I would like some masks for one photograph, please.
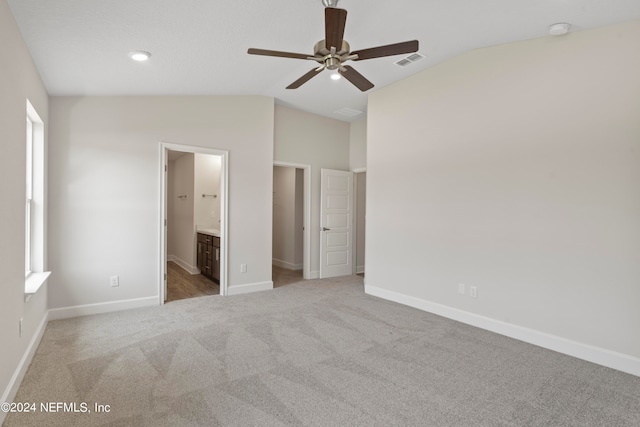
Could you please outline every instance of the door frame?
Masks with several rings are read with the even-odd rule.
[[[159,285],[159,305],[165,304],[166,267],[167,257],[166,242],[166,230],[167,194],[167,178],[168,150],[188,153],[213,155],[221,157],[220,186],[220,248],[221,252],[220,261],[220,295],[225,297],[228,293],[228,227],[229,163],[229,152],[225,150],[171,143],[160,141],[159,146],[160,151],[159,162],[160,194],[159,219]]]
[[[366,167],[364,168],[358,168],[352,169],[354,176],[354,188],[353,221],[353,225],[354,229],[352,242],[353,248],[353,275],[358,274],[357,269],[357,258],[358,254],[357,247],[358,233],[357,235],[358,218],[357,199],[360,191],[362,191],[358,186],[358,180],[356,176],[357,175],[362,173],[366,173]],[[365,242],[366,240],[366,232],[365,234]],[[365,269],[366,267],[366,261],[365,263]]]
[[[273,166],[288,167],[304,170],[303,200],[303,228],[303,279],[307,280],[311,278],[311,252],[310,248],[311,210],[311,165],[280,161],[273,160]]]

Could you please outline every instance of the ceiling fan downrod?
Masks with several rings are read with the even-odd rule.
[[[325,7],[329,7],[336,8],[337,6],[338,0],[322,0],[322,2]]]

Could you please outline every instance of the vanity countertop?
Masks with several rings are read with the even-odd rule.
[[[198,233],[206,234],[211,236],[220,237],[220,230],[218,229],[198,229],[197,232]]]

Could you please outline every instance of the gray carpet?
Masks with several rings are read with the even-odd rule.
[[[9,414],[4,426],[223,426],[276,426],[285,425],[344,426],[640,426],[640,378],[596,365],[363,294],[362,278],[355,276],[332,280],[314,280],[286,286],[267,292],[229,297],[212,296],[173,302],[164,306],[50,322],[15,402],[86,402],[91,413],[49,413]],[[94,413],[94,404],[110,405],[110,413]]]

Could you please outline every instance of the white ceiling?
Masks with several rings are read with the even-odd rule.
[[[348,11],[345,39],[356,50],[415,39],[420,41],[420,51],[426,58],[405,68],[393,64],[405,55],[349,63],[377,86],[363,94],[346,80],[333,81],[326,70],[296,90],[285,90],[286,86],[313,68],[315,61],[247,55],[248,47],[312,54],[314,44],[324,38],[324,7],[321,0],[126,0],[8,0],[48,91],[52,95],[264,95],[274,97],[280,104],[347,121],[358,119],[363,116],[348,117],[334,112],[345,108],[366,111],[367,93],[472,49],[522,40],[548,36],[548,25],[566,21],[577,31],[629,20],[640,19],[640,0],[340,0],[338,6]],[[126,54],[132,50],[146,50],[153,54],[147,63],[135,63]]]

